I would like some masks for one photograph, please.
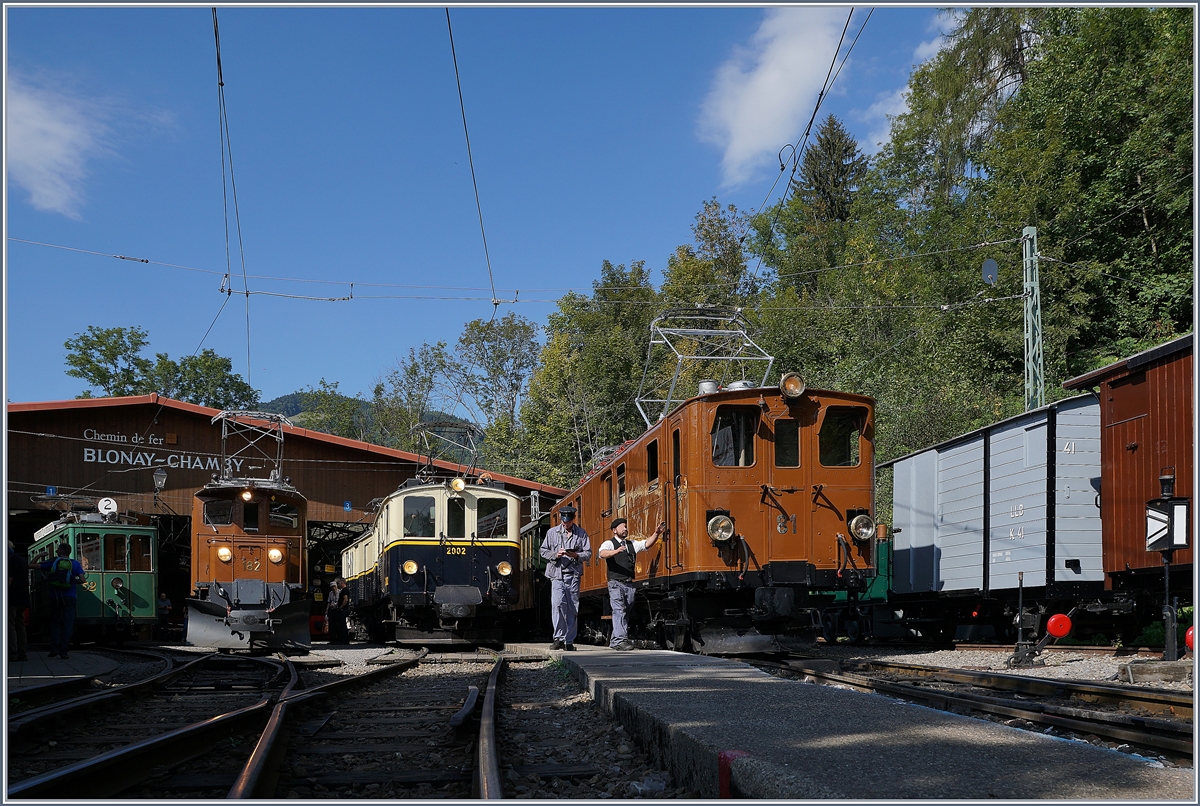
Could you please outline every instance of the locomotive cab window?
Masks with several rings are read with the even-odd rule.
[[[211,500],[204,502],[204,523],[207,525],[231,525],[233,522],[233,504],[232,500]]]
[[[758,406],[719,406],[714,418],[711,434],[713,464],[717,466],[727,466],[748,467],[754,465],[754,443],[759,414]]]
[[[775,421],[775,466],[780,467],[799,467],[800,463],[799,438],[799,423],[796,419],[784,418]]]
[[[624,508],[626,501],[626,468],[625,464],[621,464],[616,470],[617,478],[617,509]]]
[[[257,532],[259,528],[259,504],[256,500],[252,502],[245,502],[243,506],[243,531],[250,532],[252,531]]]
[[[446,536],[451,539],[460,539],[466,537],[466,500],[462,498],[452,498],[447,501],[447,531]]]
[[[860,462],[860,440],[866,419],[866,409],[854,407],[830,407],[826,412],[818,438],[821,465],[828,467],[843,466],[857,466]]]
[[[101,569],[101,546],[99,534],[91,533],[80,534],[79,543],[79,560],[84,571],[92,571]]]
[[[272,527],[276,527],[288,529],[299,529],[299,512],[298,508],[291,504],[278,502],[273,502],[270,507],[269,522]]]
[[[658,454],[658,444],[657,440],[653,440],[647,445],[646,452],[648,477],[648,485],[652,489],[656,486],[659,475]]]
[[[603,476],[603,482],[604,496],[602,506],[604,510],[601,514],[602,517],[606,517],[610,514],[613,507],[613,477],[611,472]]]
[[[126,542],[126,534],[104,534],[104,571],[127,571]]]
[[[435,500],[432,496],[409,496],[404,499],[403,533],[405,537],[434,537],[435,513],[436,515]]]
[[[477,505],[477,537],[487,540],[508,538],[508,500],[500,498],[479,498]]]

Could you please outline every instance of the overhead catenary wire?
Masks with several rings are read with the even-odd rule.
[[[228,282],[231,269],[229,238],[228,211],[228,198],[226,194],[225,167],[226,155],[228,158],[230,195],[232,195],[245,299],[247,370],[247,383],[252,383],[250,306],[250,297],[238,200],[227,109],[224,87],[217,9],[213,6],[212,12],[218,85],[219,122],[222,163],[222,177],[223,209],[225,224],[225,242],[227,266],[226,281]],[[233,289],[230,285],[225,293],[231,294]]]
[[[450,44],[458,94],[470,169],[472,180],[487,269],[492,292],[493,320],[501,302],[497,297],[494,280],[494,276],[487,243],[479,191],[473,160],[459,70],[454,43],[449,7],[445,11]]]

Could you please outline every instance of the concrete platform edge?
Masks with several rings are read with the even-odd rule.
[[[592,680],[584,669],[565,653],[553,653],[600,707],[671,773],[678,785],[699,791],[702,798],[720,798],[719,757],[722,752],[739,748],[714,746],[691,735],[687,729],[672,725],[631,702],[602,681]],[[838,798],[844,796],[775,764],[748,755],[731,760],[728,796],[736,798],[781,800],[796,799]]]

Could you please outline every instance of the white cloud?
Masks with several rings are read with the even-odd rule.
[[[907,85],[890,92],[882,93],[872,105],[861,115],[861,119],[868,123],[871,127],[865,142],[860,144],[866,154],[875,154],[890,138],[891,119],[908,111],[907,94]]]
[[[798,137],[812,112],[846,20],[845,8],[775,8],[765,12],[763,21],[749,45],[736,47],[734,55],[718,68],[713,84],[702,106],[699,128],[700,138],[723,149],[722,168],[724,185],[731,186],[751,180],[758,169],[775,162],[779,148]]]
[[[105,142],[108,131],[105,108],[96,102],[78,97],[47,82],[35,81],[10,73],[6,90],[7,112],[6,149],[8,176],[11,181],[29,193],[29,202],[37,209],[77,218],[83,201],[83,184],[86,177],[88,159],[109,152]]]

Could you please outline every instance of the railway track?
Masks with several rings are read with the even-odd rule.
[[[272,701],[294,671],[286,661],[207,654],[143,681],[76,697],[14,714],[8,721],[8,797],[13,798],[100,798],[123,792],[149,777],[156,768],[173,766],[208,751],[212,744],[254,727],[255,723],[266,719]]]
[[[752,660],[755,666],[786,671],[808,681],[886,695],[957,713],[980,714],[1017,726],[1045,726],[1084,737],[1093,737],[1190,760],[1193,756],[1193,699],[1190,693],[1156,690],[1135,687],[942,668],[881,661],[817,661],[809,658],[778,661]]]
[[[104,680],[94,677],[66,677],[12,691],[8,695],[8,715],[22,714],[31,710],[77,698],[87,694],[117,687],[110,675],[104,675]],[[139,660],[157,665],[150,674],[135,675],[129,682],[139,682],[144,679],[168,672],[175,666],[175,661],[170,657],[157,652],[142,650],[122,650],[105,648],[104,653],[116,655],[128,660]]]

